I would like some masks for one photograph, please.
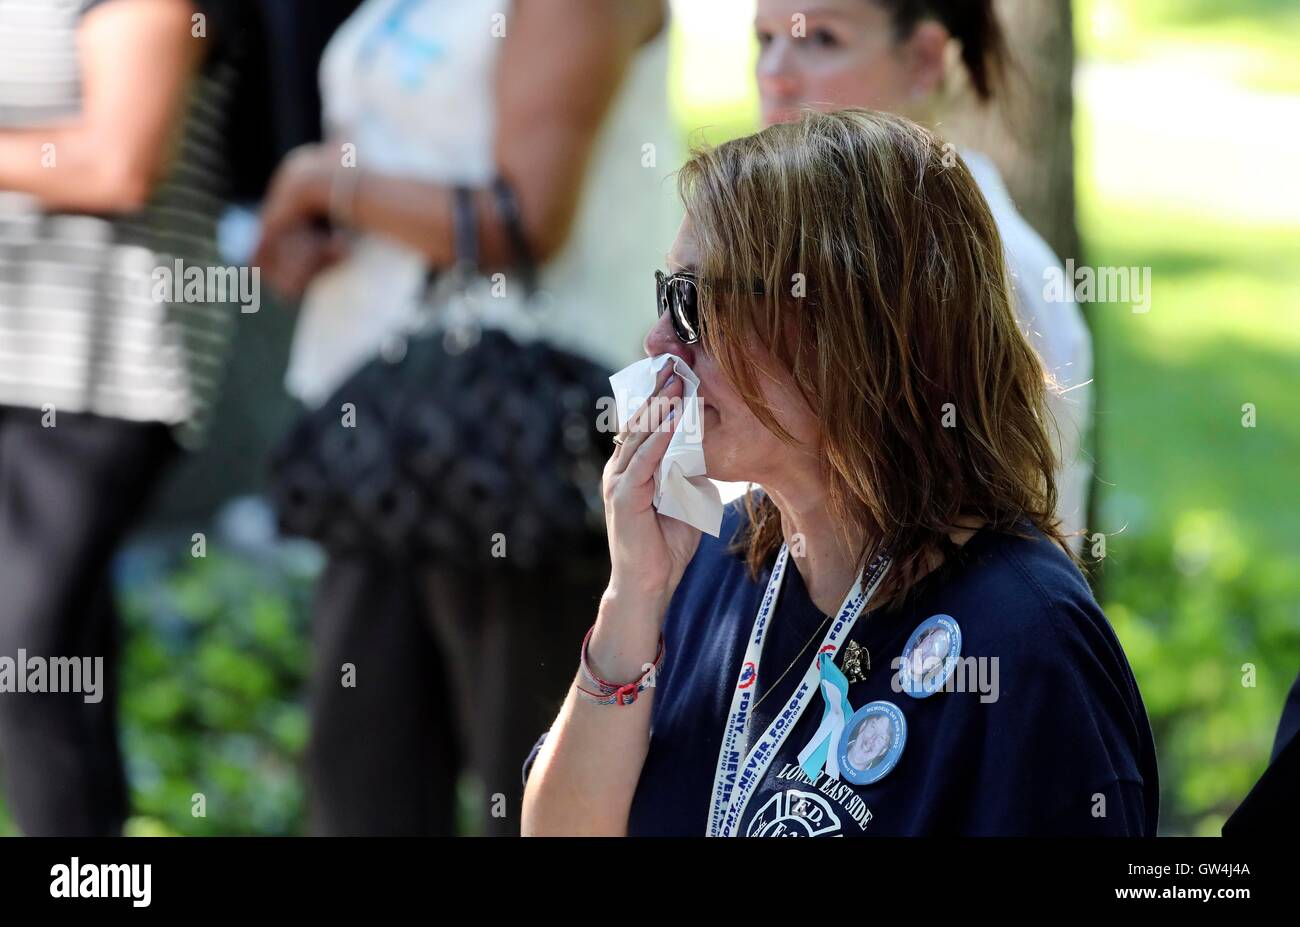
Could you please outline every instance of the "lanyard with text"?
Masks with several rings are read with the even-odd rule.
[[[731,836],[735,833],[750,798],[785,739],[798,720],[812,693],[818,691],[820,673],[818,659],[828,648],[832,660],[881,583],[889,566],[889,557],[882,553],[875,558],[850,591],[799,685],[785,706],[742,760],[741,745],[748,724],[768,622],[781,587],[788,561],[788,547],[783,544],[779,552],[757,614],[739,673],[724,733],[715,774],[707,832],[708,836]]]

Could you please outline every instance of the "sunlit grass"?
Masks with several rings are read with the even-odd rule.
[[[1082,59],[1124,61],[1173,55],[1196,55],[1209,66],[1220,68],[1246,88],[1271,92],[1300,93],[1300,69],[1294,65],[1300,58],[1300,5],[1291,0],[1156,0],[1076,0],[1073,7],[1076,42]]]
[[[1103,489],[1105,529],[1167,530],[1190,508],[1229,511],[1254,542],[1272,544],[1300,556],[1300,512],[1295,505],[1300,466],[1300,276],[1293,262],[1300,249],[1300,230],[1225,226],[1200,219],[1136,212],[1097,204],[1087,209],[1082,227],[1088,255],[1094,264],[1152,266],[1151,310],[1137,315],[1126,306],[1093,306],[1089,311],[1097,343],[1101,478],[1110,485]],[[1254,404],[1256,427],[1243,427],[1243,405]]]

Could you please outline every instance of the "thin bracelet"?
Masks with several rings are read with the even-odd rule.
[[[664,642],[662,632],[660,635],[655,659],[648,671],[632,683],[624,684],[611,682],[595,675],[591,668],[588,650],[590,640],[594,633],[595,625],[593,625],[584,638],[580,655],[580,668],[589,681],[599,688],[603,690],[602,694],[608,694],[627,685],[631,685],[658,669],[663,657],[664,649]]]
[[[465,185],[458,185],[453,188],[453,264],[462,274],[471,275],[479,271],[479,218],[473,189]]]
[[[505,178],[498,174],[493,178],[492,187],[495,198],[497,214],[504,226],[513,257],[513,264],[520,276],[524,287],[525,295],[531,298],[537,290],[537,270],[526,235],[524,234],[521,211],[513,188]]]
[[[580,652],[580,668],[582,675],[594,685],[598,691],[590,691],[579,685],[575,687],[584,698],[597,704],[632,705],[636,700],[638,695],[647,688],[653,685],[655,676],[662,662],[664,651],[664,642],[662,632],[660,635],[655,660],[647,671],[631,683],[621,684],[610,682],[599,677],[592,671],[588,657],[588,645],[595,628],[594,624],[584,638]]]
[[[352,226],[355,213],[355,206],[361,178],[361,168],[340,166],[336,167],[332,175],[329,196],[328,213],[332,224],[341,228]],[[347,175],[347,181],[342,180]]]

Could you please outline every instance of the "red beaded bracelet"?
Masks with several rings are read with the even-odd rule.
[[[595,628],[594,624],[584,637],[580,652],[580,667],[582,674],[600,691],[592,692],[577,685],[578,692],[589,700],[599,704],[632,705],[641,691],[653,684],[654,676],[662,662],[664,651],[664,638],[660,633],[656,656],[652,665],[643,675],[633,682],[621,684],[608,681],[599,677],[592,671],[588,657],[588,645]]]

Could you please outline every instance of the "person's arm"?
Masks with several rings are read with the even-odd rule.
[[[193,6],[188,0],[111,0],[88,11],[79,23],[77,39],[84,97],[80,114],[63,123],[34,128],[0,129],[0,189],[32,195],[46,210],[93,213],[127,213],[142,209],[167,165],[171,138],[193,70],[202,53],[204,43],[191,37]]]
[[[662,409],[682,396],[681,380],[663,385],[673,367],[668,364],[661,373],[657,396],[629,421],[624,444],[615,451],[605,469],[603,485],[612,564],[610,584],[603,596],[589,648],[589,657],[597,676],[625,683],[640,678],[655,656],[667,605],[697,547],[701,533],[686,523],[660,515],[653,509],[654,477],[676,424],[648,432],[650,408]],[[629,812],[648,749],[654,688],[648,686],[632,705],[600,705],[581,699],[573,685],[530,771],[523,798],[522,833],[526,835],[626,835]]]
[[[631,706],[596,705],[578,696],[576,685],[591,686],[576,677],[532,767],[524,792],[522,828],[523,836],[625,836],[631,804],[648,749],[654,688],[648,686]],[[666,604],[609,589],[602,599],[589,650],[589,659],[596,672],[604,678],[627,682],[639,678],[654,658]]]
[[[589,156],[602,123],[638,48],[664,26],[663,0],[610,3],[606,0],[526,0],[516,4],[507,24],[497,80],[496,169],[514,188],[529,249],[534,260],[543,262],[563,247],[575,216]],[[358,151],[358,168],[340,168],[339,140],[296,150],[277,173],[263,212],[263,240],[254,263],[274,264],[279,238],[292,229],[328,215],[335,175],[338,170],[358,170],[360,175],[348,182],[350,223],[354,228],[392,238],[420,251],[432,266],[447,266],[454,260],[452,187],[366,170],[363,151]],[[475,200],[480,217],[480,261],[484,267],[507,267],[513,253],[490,190],[479,190]]]

